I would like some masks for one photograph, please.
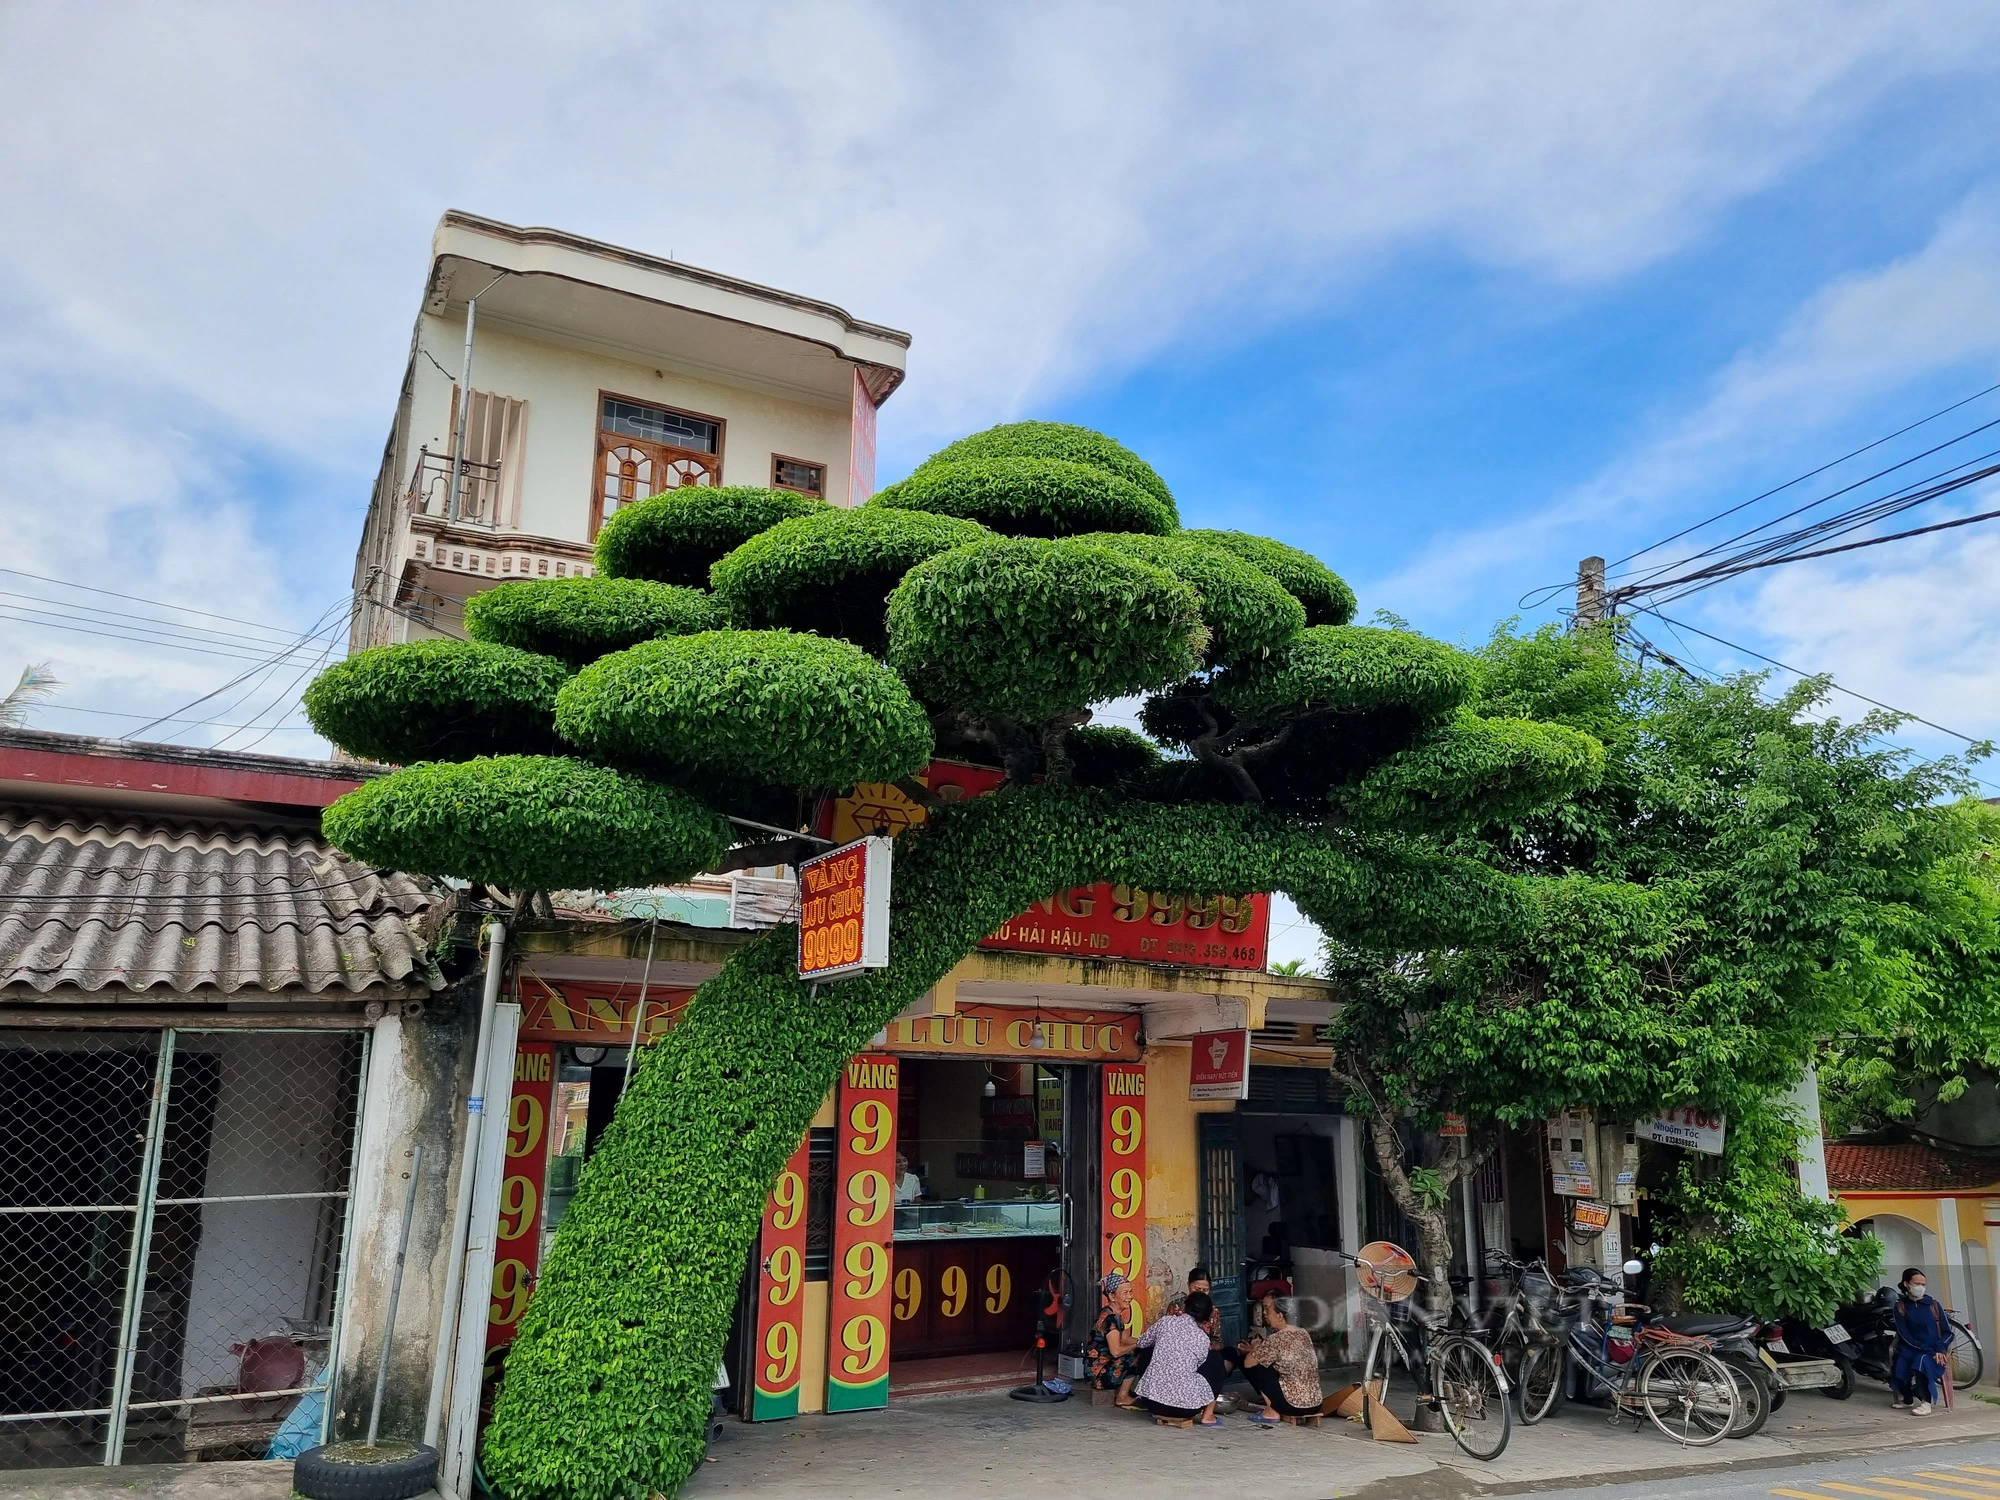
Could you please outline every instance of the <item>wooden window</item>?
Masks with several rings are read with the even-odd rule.
[[[781,456],[773,454],[772,487],[793,491],[819,498],[825,498],[825,465]]]
[[[589,535],[593,538],[606,520],[625,504],[685,485],[719,485],[723,428],[721,420],[675,411],[607,394],[602,396]]]

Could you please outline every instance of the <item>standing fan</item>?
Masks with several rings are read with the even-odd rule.
[[[1053,1390],[1045,1381],[1045,1361],[1051,1343],[1059,1343],[1072,1300],[1068,1275],[1061,1267],[1050,1270],[1037,1295],[1034,1347],[1035,1359],[1035,1379],[1033,1384],[1012,1389],[1009,1394],[1012,1399],[1042,1404],[1052,1404],[1069,1399],[1070,1390]]]

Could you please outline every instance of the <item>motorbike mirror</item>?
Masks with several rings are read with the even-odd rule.
[[[1635,1276],[1642,1274],[1646,1269],[1643,1262],[1635,1258],[1625,1261],[1623,1268],[1624,1275]]]

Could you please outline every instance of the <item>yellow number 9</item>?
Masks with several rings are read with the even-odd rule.
[[[853,1225],[865,1227],[881,1222],[891,1206],[891,1189],[887,1177],[879,1171],[867,1170],[853,1175],[847,1183],[847,1196],[857,1206],[848,1210],[847,1219]]]
[[[798,1364],[798,1330],[792,1323],[777,1323],[770,1328],[763,1343],[769,1360],[762,1373],[764,1381],[769,1387],[781,1389],[790,1383]]]
[[[540,1101],[532,1095],[518,1094],[512,1098],[509,1111],[509,1132],[505,1154],[511,1157],[526,1156],[543,1140],[544,1112]]]
[[[895,1281],[895,1293],[897,1300],[894,1306],[894,1316],[897,1321],[908,1321],[914,1318],[922,1303],[923,1287],[921,1277],[914,1267],[907,1267],[897,1273]]]
[[[509,1259],[495,1265],[492,1280],[492,1301],[489,1308],[489,1323],[508,1327],[518,1319],[526,1304],[532,1288],[526,1265],[519,1260]]]
[[[872,1242],[862,1242],[849,1247],[844,1257],[844,1267],[850,1277],[845,1289],[846,1295],[855,1300],[866,1301],[880,1294],[888,1279],[889,1258],[883,1247]]]
[[[1130,1281],[1137,1283],[1141,1280],[1145,1262],[1145,1251],[1139,1235],[1126,1230],[1113,1237],[1109,1254],[1113,1265]]]
[[[499,1239],[504,1240],[516,1239],[527,1233],[534,1225],[538,1196],[533,1182],[525,1176],[516,1175],[504,1178],[500,1194],[500,1215],[497,1227]]]
[[[797,1296],[802,1282],[802,1258],[797,1248],[790,1245],[781,1245],[773,1251],[767,1262],[767,1270],[772,1282],[769,1299],[773,1306],[786,1306]]]
[[[1114,1110],[1111,1119],[1113,1137],[1112,1150],[1115,1155],[1131,1155],[1137,1151],[1143,1138],[1143,1118],[1138,1109],[1130,1104],[1117,1106]]]
[[[798,1173],[787,1169],[781,1175],[772,1192],[772,1226],[779,1230],[789,1230],[797,1224],[804,1207],[804,1185]]]
[[[841,1329],[842,1346],[850,1352],[841,1362],[842,1373],[851,1377],[859,1377],[871,1372],[884,1356],[886,1343],[886,1329],[881,1320],[870,1314],[850,1319]]]
[[[985,1287],[989,1295],[984,1302],[985,1310],[990,1314],[999,1314],[1007,1307],[1011,1293],[1011,1274],[1006,1264],[996,1263],[989,1266],[985,1279]]]
[[[1113,1173],[1110,1184],[1113,1201],[1111,1209],[1111,1217],[1121,1220],[1135,1218],[1142,1209],[1144,1198],[1144,1185],[1139,1173],[1131,1168],[1122,1168]]]
[[[885,1148],[893,1129],[893,1117],[885,1103],[876,1099],[863,1099],[855,1104],[849,1115],[849,1123],[855,1133],[849,1146],[855,1154],[867,1156],[877,1154]]]
[[[939,1311],[941,1315],[948,1318],[957,1316],[964,1308],[969,1288],[966,1270],[962,1265],[950,1265],[942,1272],[940,1287],[941,1297]]]

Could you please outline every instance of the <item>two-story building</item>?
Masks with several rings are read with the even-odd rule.
[[[858,505],[874,490],[876,411],[902,381],[909,335],[856,319],[837,306],[552,229],[521,228],[454,211],[440,219],[407,364],[356,560],[353,648],[453,632],[465,597],[509,579],[589,575],[596,532],[621,505],[685,484],[773,486]]]

